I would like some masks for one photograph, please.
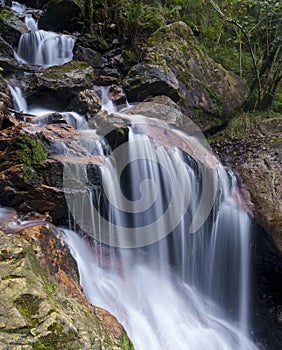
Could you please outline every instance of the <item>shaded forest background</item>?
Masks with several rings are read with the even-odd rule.
[[[113,31],[117,33],[123,47],[124,53],[131,65],[142,60],[146,41],[153,32],[163,25],[178,21],[183,21],[191,27],[201,47],[204,51],[227,69],[232,71],[247,80],[250,90],[249,96],[245,107],[246,111],[271,109],[280,113],[282,109],[282,88],[281,84],[282,72],[282,51],[281,47],[282,39],[282,2],[271,0],[230,0],[226,1],[200,0],[132,0],[86,0],[87,31],[92,34],[99,34],[105,38],[112,36]]]

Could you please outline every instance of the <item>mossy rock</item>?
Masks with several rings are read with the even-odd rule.
[[[16,47],[18,43],[19,39],[21,35],[22,34],[28,31],[28,30],[23,21],[20,20],[15,13],[5,8],[1,10],[0,15],[0,32],[2,36],[8,43],[14,47]]]
[[[112,318],[113,327],[121,329],[118,334],[113,334],[93,312],[93,308],[84,298],[77,283],[69,273],[67,269],[69,264],[66,259],[71,259],[69,253],[51,231],[39,227],[28,229],[19,236],[7,235],[0,231],[0,291],[1,295],[0,306],[1,319],[0,324],[0,345],[6,349],[15,348],[35,350],[39,349],[58,350],[98,349],[119,350],[134,349],[123,328]],[[54,247],[50,251],[50,246],[47,254],[55,254],[48,259],[43,250],[45,246],[44,240]],[[52,277],[49,269],[55,264],[57,273]],[[37,257],[42,256],[42,263]],[[59,265],[61,260],[65,266]]]
[[[41,104],[47,106],[51,106],[54,110],[54,105],[62,109],[66,108],[72,98],[77,95],[81,91],[93,87],[94,71],[90,65],[82,61],[72,61],[60,66],[51,67],[39,73],[36,73],[33,78],[26,93],[28,103],[32,103]]]
[[[144,59],[145,63],[155,64],[164,67],[168,67],[175,75],[179,82],[181,97],[179,103],[184,113],[188,115],[205,131],[210,130],[226,122],[232,113],[244,103],[248,93],[248,89],[246,83],[241,79],[225,69],[209,57],[202,51],[191,30],[184,22],[177,22],[172,24],[164,26],[157,30],[151,37],[148,42],[147,52]]]

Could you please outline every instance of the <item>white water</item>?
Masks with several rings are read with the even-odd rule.
[[[157,243],[134,249],[122,249],[104,246],[96,242],[91,244],[72,231],[65,229],[65,240],[78,264],[81,284],[87,297],[93,304],[103,307],[113,313],[128,331],[136,350],[232,350],[256,350],[256,345],[248,338],[249,288],[250,223],[247,213],[237,204],[236,180],[232,173],[228,174],[222,166],[218,165],[218,193],[211,216],[196,234],[188,234],[192,217],[196,215],[197,201],[201,187],[195,166],[178,151],[169,151],[153,142],[148,143],[146,136],[137,135],[130,129],[129,139],[135,141],[134,145],[129,142],[126,158],[131,165],[122,182],[125,197],[133,201],[132,208],[128,207],[120,192],[118,169],[119,156],[109,158],[102,167],[103,185],[106,193],[110,193],[110,203],[102,193],[92,192],[89,187],[84,195],[73,200],[71,211],[75,218],[81,219],[80,224],[90,235],[94,235],[101,241],[107,241],[109,235],[122,237],[129,226],[143,229],[162,212],[167,209],[167,201],[175,194],[179,201],[173,211],[176,216],[178,211],[185,209],[185,191],[187,187],[186,181],[191,192],[190,205],[182,221],[171,235],[167,235]],[[140,197],[139,189],[144,194],[144,188],[139,187],[144,179],[153,179],[160,197],[152,196],[155,200],[154,206],[147,210],[148,206],[143,203],[145,209],[142,213],[134,208]],[[113,231],[113,225],[106,226],[93,215],[95,203],[99,210],[104,209],[106,217],[117,225]],[[162,232],[151,231],[152,235],[158,238],[162,237]],[[165,171],[154,165],[156,162],[165,166]],[[145,151],[147,159],[154,160],[148,162],[141,158]],[[76,169],[77,180],[82,173]],[[140,163],[135,161],[139,154]],[[117,245],[114,238],[112,244]]]
[[[105,110],[109,112],[110,114],[111,112],[113,113],[117,112],[117,108],[113,101],[109,99],[109,86],[102,86],[100,87],[101,95],[102,110]]]
[[[27,14],[25,17],[25,24],[28,29],[28,30],[33,31],[39,30],[38,29],[38,22],[33,18],[31,14]]]
[[[22,34],[19,41],[17,52],[17,58],[23,62],[29,64],[33,65],[37,65],[45,67],[56,65],[61,65],[68,62],[72,60],[73,56],[73,49],[75,41],[75,38],[69,35],[59,34],[42,30],[32,30],[27,33]]]
[[[9,88],[13,99],[14,105],[14,109],[19,112],[25,113],[35,117],[32,117],[34,124],[39,125],[46,125],[46,119],[50,114],[55,113],[60,113],[65,119],[68,125],[72,126],[76,129],[80,129],[84,127],[86,123],[85,121],[85,117],[75,112],[70,111],[62,112],[57,110],[53,110],[48,108],[44,108],[40,106],[31,106],[33,107],[28,106],[27,102],[25,98],[21,89],[17,86],[13,86],[9,84]]]
[[[23,4],[17,3],[19,2],[12,1],[12,3],[11,10],[17,13],[21,14],[25,12],[26,8],[27,7]],[[3,0],[2,3],[3,5]]]

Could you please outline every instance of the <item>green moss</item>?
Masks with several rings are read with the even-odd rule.
[[[41,134],[37,133],[35,135],[21,134],[15,136],[10,140],[9,145],[11,151],[15,151],[19,157],[22,163],[27,166],[38,163],[46,159],[48,154],[43,144],[43,138]]]
[[[121,341],[121,345],[123,350],[134,350],[134,347],[132,343],[129,339],[125,334],[122,334],[120,341]]]
[[[49,68],[44,71],[41,75],[43,78],[54,79],[63,78],[64,75],[66,75],[71,72],[77,70],[84,70],[89,69],[89,74],[91,78],[94,73],[93,69],[92,68],[87,62],[81,61],[72,61],[60,66],[54,66]]]
[[[14,22],[15,17],[13,13],[13,12],[10,11],[6,9],[3,9],[0,13],[0,20],[2,20],[7,23],[15,24],[15,20]]]
[[[43,282],[45,287],[46,293],[47,295],[51,297],[54,296],[58,287],[58,285],[54,282],[49,279],[43,277]]]
[[[32,326],[35,326],[38,322],[36,318],[36,314],[37,316],[39,311],[39,306],[41,302],[40,298],[34,295],[30,294],[24,294],[19,297],[19,298],[15,300],[14,304],[17,309],[27,320]]]

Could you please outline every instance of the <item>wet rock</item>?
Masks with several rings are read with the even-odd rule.
[[[119,86],[114,84],[109,87],[109,96],[110,100],[114,102],[116,106],[117,105],[122,105],[126,103],[126,96],[123,91],[123,89]]]
[[[78,93],[71,101],[67,108],[67,110],[75,111],[76,112],[83,115],[89,115],[89,116],[100,111],[101,109],[101,100],[93,89],[88,89]]]
[[[181,126],[182,124],[183,115],[179,106],[168,97],[166,96],[158,96],[149,98],[144,101],[140,103],[134,104],[122,112],[125,114],[132,115],[136,114],[143,115],[150,118],[156,118],[164,121],[170,124]]]
[[[0,254],[0,275],[1,283],[0,290],[1,294],[0,309],[1,316],[0,341],[2,348],[15,348],[15,344],[22,349],[56,349],[60,350],[71,349],[76,350],[81,348],[86,349],[100,348],[107,349],[123,349],[124,342],[129,346],[130,342],[125,331],[115,318],[106,311],[90,305],[86,299],[78,282],[77,267],[68,250],[60,238],[59,232],[55,232],[42,227],[38,226],[24,230],[20,235],[6,235],[1,231],[0,236],[1,241]]]
[[[90,163],[89,168],[91,168],[91,180],[98,184],[100,178],[98,166],[103,163],[103,157],[92,155],[97,137],[94,133],[86,135],[80,133],[67,125],[51,125],[40,127],[25,123],[20,124],[7,129],[0,135],[0,176],[2,180],[0,184],[1,197],[0,200],[0,205],[5,206],[11,206],[22,212],[36,211],[40,213],[50,212],[55,214],[59,221],[63,216],[67,217],[67,207],[64,194],[65,191],[71,191],[73,187],[68,188],[64,183],[64,166],[76,166],[76,164],[86,164]],[[88,150],[90,144],[90,150]]]
[[[129,102],[138,102],[142,101],[147,97],[152,96],[165,95],[169,97],[174,101],[178,101],[180,97],[179,92],[179,84],[177,79],[175,75],[170,68],[155,64],[146,64],[142,63],[132,67],[125,79],[123,86],[128,98]]]
[[[78,0],[50,0],[44,13],[40,18],[38,24],[40,29],[42,29],[61,32],[65,30],[70,32],[74,31],[78,31],[82,29],[82,24],[80,18],[82,17],[84,9],[83,8],[83,2]]]
[[[14,56],[14,52],[12,46],[7,43],[7,42],[0,38],[0,66],[3,70],[2,74],[6,76],[12,73],[17,69],[18,69],[19,63],[15,60]]]
[[[103,62],[102,55],[99,53],[89,48],[87,48],[82,46],[78,46],[74,54],[74,59],[79,61],[83,61],[87,62],[90,66],[95,67],[101,67]]]
[[[179,104],[186,115],[191,116],[196,123],[204,130],[208,130],[213,126],[219,125],[226,121],[231,112],[242,105],[246,98],[248,93],[248,89],[246,83],[241,79],[232,73],[226,70],[210,58],[200,49],[192,32],[188,26],[182,22],[178,22],[162,27],[153,34],[149,40],[149,46],[145,57],[144,62],[162,67],[163,70],[173,72],[176,78],[179,82]],[[210,121],[207,115],[211,115]]]
[[[43,71],[36,73],[35,74],[28,88],[25,93],[26,93],[28,103],[36,102],[36,104],[40,104],[46,106],[52,106],[54,110],[54,104],[64,110],[70,102],[72,98],[76,96],[79,92],[92,87],[93,85],[94,72],[92,67],[85,62],[72,61],[61,66],[57,66],[51,67]]]
[[[241,132],[241,138],[232,138],[232,132],[228,131],[224,137],[215,142],[212,146],[224,163],[232,167],[238,174],[247,187],[250,194],[253,205],[253,212],[255,221],[259,223],[268,233],[272,238],[278,250],[282,253],[282,176],[281,172],[282,160],[282,116],[274,117],[269,118],[260,120],[258,124],[252,125],[253,121],[249,120],[250,127],[246,130]],[[257,115],[255,119],[260,119]]]
[[[0,15],[0,31],[2,36],[4,40],[14,47],[16,47],[18,43],[19,39],[21,35],[22,34],[28,31],[28,30],[23,21],[20,20],[15,13],[5,8],[1,10]]]

